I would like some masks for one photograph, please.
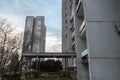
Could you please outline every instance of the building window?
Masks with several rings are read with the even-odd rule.
[[[65,13],[65,17],[67,17],[67,13]]]
[[[40,20],[37,22],[40,27],[41,24],[41,20]]]
[[[67,39],[67,35],[66,33],[66,37]]]
[[[67,20],[65,20],[65,23],[67,23]]]

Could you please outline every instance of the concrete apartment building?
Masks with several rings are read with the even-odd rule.
[[[70,2],[65,0],[62,0],[62,52],[73,53],[75,52],[74,47],[71,46],[73,45],[74,46],[72,37],[74,34],[72,36],[72,31],[71,31],[69,26],[72,26],[71,22],[69,21],[71,14],[71,8],[69,8],[70,6]],[[62,62],[66,62],[64,63],[63,64],[64,69],[65,68],[70,67],[75,67],[75,63],[74,65],[75,61],[75,59],[67,58],[62,60],[64,61]]]
[[[26,19],[25,30],[23,44],[23,52],[45,52],[45,47],[46,33],[46,27],[44,23],[44,16],[36,16],[38,17],[31,16],[27,16]]]
[[[45,48],[46,34],[46,27],[44,23],[44,16],[36,16],[38,17],[31,16],[27,16],[26,18],[25,29],[23,43],[22,54],[25,54],[33,52],[33,53],[36,52],[45,52]],[[26,63],[26,65],[22,65],[22,70],[25,70],[25,67],[23,66],[26,66],[26,69],[29,70],[30,70],[30,66],[32,63],[31,59],[32,60],[38,59],[36,58],[38,57],[34,58],[25,58],[24,56],[23,60],[24,62],[22,63]],[[39,59],[39,60],[43,60],[41,59],[43,58]]]
[[[75,52],[77,56],[77,62],[76,60],[77,70],[77,80],[120,80],[120,71],[119,73],[120,65],[120,0],[62,0],[62,51],[65,52]],[[69,59],[68,62],[69,64]]]

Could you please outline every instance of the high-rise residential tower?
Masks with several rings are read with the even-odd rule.
[[[35,19],[34,25],[34,29],[33,34],[34,32],[33,37],[33,41],[32,52],[45,52],[45,46],[46,32],[46,28],[44,24],[44,17],[42,16],[37,16]]]
[[[45,52],[45,48],[46,36],[46,27],[44,23],[44,16],[36,16],[38,17],[31,16],[27,16],[26,19],[25,29],[23,43],[22,53],[24,54],[28,53],[26,54],[31,53],[28,55],[31,55],[32,51],[34,53],[35,52],[42,53],[43,52],[44,53]],[[30,60],[33,60],[37,59],[37,56],[35,59],[33,58],[26,58],[24,57],[23,59],[25,63],[26,61],[26,66],[29,71],[30,68],[31,63],[32,65],[32,61]],[[24,68],[24,64],[23,67],[21,68]]]
[[[46,27],[44,23],[44,16],[39,16],[35,17],[31,16],[27,16],[26,19],[25,30],[23,44],[23,52],[45,52],[45,48],[46,34]]]
[[[71,10],[72,6],[71,1],[63,0],[62,1],[62,52],[70,53],[74,53],[75,51],[74,47],[75,43],[73,43],[74,41],[73,42],[74,38],[74,35],[72,31],[71,30],[71,26],[72,26],[74,25],[70,22],[70,18],[72,14],[71,12],[72,8]],[[75,59],[70,58],[66,59],[68,58],[64,59],[63,60],[63,67],[75,67],[75,63],[74,65],[75,62]]]

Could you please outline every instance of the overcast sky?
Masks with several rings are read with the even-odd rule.
[[[15,27],[17,31],[24,31],[25,26],[25,22],[26,16],[45,16],[45,24],[47,27],[46,48],[46,52],[57,52],[55,51],[60,52],[61,50],[61,0],[0,0],[0,17],[6,18],[8,21],[10,23]]]

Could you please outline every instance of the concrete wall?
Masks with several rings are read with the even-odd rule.
[[[65,22],[66,18],[65,17],[65,8],[66,10],[65,5],[65,1],[67,0],[62,0],[62,52],[66,52],[66,33],[65,29],[66,25]]]
[[[83,18],[79,18],[81,17],[76,14],[76,1],[78,0],[72,0],[72,10],[71,14],[74,18],[73,27],[74,25],[75,31],[75,42],[76,42],[75,46],[75,50],[77,57],[77,80],[119,80],[120,78],[119,70],[120,64],[120,41],[120,35],[118,35],[114,28],[115,25],[120,24],[120,0],[79,0],[82,2],[83,6]],[[79,30],[81,25],[84,19],[86,23],[85,25],[86,29],[86,39],[81,38],[80,35]],[[86,48],[88,51],[88,64],[84,64],[80,62],[82,62],[81,54]],[[64,15],[62,18],[64,23],[65,18]],[[61,0],[63,1],[67,1],[67,3],[71,0]],[[65,14],[64,12],[65,8],[61,11]],[[70,35],[67,36],[69,36],[68,43],[70,40]],[[65,34],[64,31],[66,30],[63,30],[63,34]],[[70,18],[70,16],[68,16],[67,19]],[[65,4],[62,6],[65,7]],[[69,12],[69,8],[68,11],[66,10],[68,12]],[[67,30],[69,31],[68,27]],[[68,6],[67,4],[66,6]],[[70,32],[69,34],[71,34]],[[64,24],[65,26],[65,23]],[[70,47],[70,44],[69,45]]]
[[[86,28],[87,26],[87,33],[88,41],[87,39],[88,44],[89,58],[89,62],[90,76],[90,80],[103,80],[101,79],[108,80],[119,80],[120,78],[119,70],[120,64],[120,58],[119,60],[120,54],[119,55],[120,51],[120,46],[119,39],[120,41],[120,36],[117,35],[115,31],[113,25],[114,27],[114,23],[108,22],[98,22],[100,23],[92,22],[93,23],[89,22],[88,22]]]
[[[120,66],[120,47],[120,36],[115,32],[114,25],[120,21],[120,2],[117,0],[85,0],[85,6],[84,4],[85,10],[86,27],[87,39],[87,43],[89,63],[89,72],[90,80],[119,80],[120,78],[119,68]]]
[[[77,80],[89,80],[88,66],[89,65],[82,64],[81,54],[87,47],[85,40],[80,38],[80,35],[79,30],[81,23],[82,25],[82,20],[80,20],[76,15],[75,18],[75,25],[74,23],[75,27],[75,32],[76,32],[75,36],[76,34],[75,39],[76,43],[75,47],[77,58],[77,65],[76,63],[77,67]]]
[[[62,0],[62,52],[66,52],[66,37],[65,39],[66,35],[64,34],[66,34],[65,29],[65,11],[64,13],[65,9],[65,0]],[[62,63],[64,69],[65,67],[65,59],[62,59]]]

